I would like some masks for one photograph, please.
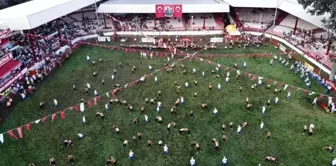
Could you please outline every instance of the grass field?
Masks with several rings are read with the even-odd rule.
[[[32,125],[32,129],[28,131],[24,129],[24,139],[14,140],[5,134],[5,143],[0,146],[0,165],[26,166],[32,161],[37,165],[48,165],[49,157],[55,157],[57,165],[70,165],[66,160],[67,154],[72,153],[76,159],[74,165],[91,166],[105,165],[106,159],[112,155],[117,159],[118,165],[188,165],[191,155],[195,158],[198,165],[210,166],[215,165],[220,165],[224,154],[228,159],[229,165],[245,166],[250,165],[275,165],[262,160],[267,155],[275,156],[280,161],[279,165],[310,165],[314,166],[329,165],[335,155],[321,149],[325,146],[334,144],[336,133],[336,121],[334,115],[325,113],[310,104],[314,96],[309,96],[300,91],[292,91],[291,99],[287,100],[285,91],[277,95],[280,99],[280,103],[267,108],[265,117],[261,115],[261,108],[269,98],[274,99],[274,85],[269,92],[264,86],[253,92],[249,87],[256,82],[244,76],[239,80],[235,81],[236,71],[231,72],[229,84],[225,82],[226,71],[220,69],[221,78],[215,78],[209,73],[216,67],[196,60],[190,61],[186,59],[175,65],[173,73],[164,72],[155,73],[159,80],[159,84],[155,85],[153,77],[148,78],[145,83],[125,90],[117,96],[134,106],[134,112],[130,112],[125,106],[117,105],[112,105],[109,113],[104,111],[104,106],[111,99],[103,94],[102,101],[92,108],[88,108],[82,113],[71,111],[66,111],[66,119],[61,121],[58,116],[53,122],[49,118],[46,122]],[[140,59],[138,53],[127,54],[122,52],[87,46],[83,46],[66,61],[63,66],[55,71],[42,83],[38,87],[36,93],[24,102],[18,99],[9,113],[8,117],[0,126],[1,132],[14,128],[79,103],[82,98],[86,100],[93,97],[93,92],[88,96],[84,95],[84,87],[87,82],[101,94],[112,90],[115,83],[125,84],[138,78],[144,74],[149,73],[147,66],[151,65],[154,69],[161,69],[166,59]],[[240,65],[245,61],[247,65],[246,71],[271,79],[277,80],[300,87],[305,88],[303,81],[296,75],[277,62],[272,66],[268,65],[270,58],[229,57],[211,59],[218,63],[231,66],[234,61]],[[144,99],[156,96],[158,90],[162,91],[162,96],[157,99],[162,102],[161,112],[156,113],[156,105],[145,104]],[[233,50],[229,53],[246,53],[277,52],[273,47],[261,49]],[[184,96],[186,102],[177,108],[177,114],[171,114],[170,109],[179,96]],[[94,67],[86,61],[86,54],[91,54],[93,59],[103,58],[105,62]],[[313,136],[303,135],[303,125],[315,124],[315,132]],[[163,148],[156,145],[160,139],[169,146],[169,156],[163,156]],[[250,127],[242,129],[242,135],[236,134],[237,124],[247,121]],[[71,147],[59,148],[64,139],[73,139],[75,144]],[[254,107],[248,112],[245,107],[245,97],[249,97]],[[95,118],[96,111],[102,111],[106,114],[104,122]],[[219,150],[215,151],[211,143],[212,138],[217,138],[220,142]],[[200,143],[201,149],[199,153],[189,145],[194,140]],[[220,126],[234,122],[234,130],[227,129],[223,132]],[[191,135],[179,134],[178,129],[185,127],[191,130]],[[176,129],[167,132],[166,127],[169,122],[176,122]],[[131,137],[142,131],[143,138],[134,143]],[[312,80],[312,90],[319,92],[325,92]],[[158,124],[153,121],[158,114],[163,117],[163,125]],[[131,148],[135,154],[135,161],[128,160],[128,153]],[[117,76],[115,82],[110,81],[113,69],[117,69]],[[46,108],[41,111],[38,106],[40,101],[48,102]],[[120,135],[116,134],[112,128],[114,124],[118,124],[120,128]],[[55,98],[59,100],[60,108],[55,108],[51,102]],[[177,94],[174,85],[175,80],[181,87],[181,93]],[[208,110],[201,111],[201,103],[208,103]],[[81,140],[77,140],[77,133],[82,133],[87,136]],[[151,148],[147,147],[147,139],[152,140],[154,144]],[[186,66],[187,74],[182,74],[181,63]],[[219,110],[218,116],[214,117],[212,112],[215,107]],[[224,134],[229,138],[225,144],[220,139]],[[129,146],[123,148],[122,143],[126,138],[129,142]],[[131,69],[134,64],[138,69],[135,74],[131,74]],[[132,119],[136,117],[140,120],[138,124],[132,124]],[[260,130],[259,126],[262,120],[265,124],[264,130]],[[269,140],[265,136],[269,130],[273,134]],[[73,93],[72,88],[73,83],[77,86],[77,93]],[[144,114],[148,115],[150,122],[146,124],[144,118]],[[146,106],[145,113],[140,113],[140,106]],[[91,78],[94,71],[99,73],[98,78]],[[198,88],[193,87],[193,80],[198,80]],[[208,86],[209,81],[214,86],[213,90],[209,91]],[[86,116],[87,124],[82,124],[82,116]],[[221,91],[216,89],[218,82],[222,85]],[[201,70],[207,72],[204,79],[201,75]],[[193,67],[198,71],[195,75],[191,73]],[[184,82],[189,82],[189,88],[184,88]],[[189,113],[193,109],[194,117],[190,118]],[[239,86],[243,86],[243,93],[239,92]],[[194,91],[198,93],[197,99],[193,97]],[[105,79],[105,86],[101,84],[101,79]],[[124,67],[119,68],[119,62],[123,63]]]

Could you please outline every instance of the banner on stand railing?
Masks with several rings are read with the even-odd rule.
[[[109,37],[102,37],[98,36],[98,41],[101,42],[110,42],[111,40],[111,38]]]
[[[144,43],[154,43],[154,40],[156,39],[148,37],[146,38],[141,38],[141,42]]]
[[[210,39],[210,42],[215,43],[219,42],[223,42],[223,37],[214,37]]]

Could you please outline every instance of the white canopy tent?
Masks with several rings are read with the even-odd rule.
[[[24,3],[1,10],[0,11],[0,21],[4,21],[7,27],[13,30],[25,30],[32,29],[51,21],[66,15],[80,9],[98,2],[102,0],[35,0]]]
[[[218,2],[214,0],[163,0],[159,1],[155,0],[110,0],[101,4],[96,12],[100,13],[155,13],[155,4],[182,4],[182,12],[185,13],[218,13],[229,12],[229,6],[226,2],[220,1],[222,2]]]
[[[307,10],[303,9],[303,5],[299,4],[297,0],[222,0],[234,7],[238,7],[257,8],[277,8],[308,22],[314,25],[319,27],[323,27],[323,24],[321,20],[324,18],[329,17],[328,13],[322,16],[311,15]]]

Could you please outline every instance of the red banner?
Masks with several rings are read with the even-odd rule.
[[[174,5],[174,17],[177,18],[181,18],[182,16],[182,5]]]
[[[164,5],[156,5],[156,10],[155,8],[156,14],[156,18],[163,18],[164,16]]]
[[[181,18],[182,16],[182,5],[167,5],[160,4],[156,5],[156,18],[170,17]]]

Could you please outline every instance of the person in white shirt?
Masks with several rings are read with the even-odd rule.
[[[113,73],[111,77],[112,79],[113,82],[115,78],[115,75]]]
[[[154,77],[155,84],[157,84],[158,80],[157,76]]]
[[[196,166],[196,161],[192,156],[190,160],[190,165],[192,166]]]
[[[224,156],[222,160],[222,166],[227,166],[227,158]]]
[[[336,158],[334,158],[332,162],[332,166],[336,166]]]
[[[78,133],[77,135],[79,139],[85,138],[84,137],[84,135],[82,133]]]
[[[266,106],[262,106],[262,115],[264,116],[266,110]]]
[[[206,77],[205,76],[205,72],[203,70],[202,72],[202,78]]]
[[[26,100],[26,96],[25,93],[22,93],[20,94],[23,100]]]
[[[53,99],[55,107],[58,107],[58,101],[55,99]]]
[[[85,124],[86,123],[86,119],[84,115],[82,118],[82,123]]]
[[[221,84],[219,83],[218,82],[217,90],[220,90],[221,88]]]
[[[277,96],[275,99],[275,104],[278,104],[279,100],[279,98]]]
[[[217,73],[219,73],[219,68],[217,67],[215,68]]]
[[[146,123],[149,123],[149,120],[147,115],[144,115]]]
[[[290,98],[291,94],[292,93],[288,92],[287,97],[288,101]]]
[[[194,74],[196,73],[196,69],[194,67],[192,70],[193,75]]]
[[[88,82],[87,84],[87,87],[90,91],[91,87],[91,86]]]
[[[262,84],[262,80],[259,76],[258,81],[258,86],[261,86]]]
[[[189,86],[188,82],[185,82],[185,88],[188,88],[188,84]]]
[[[228,82],[230,78],[228,77],[226,77],[226,82]]]
[[[110,111],[109,106],[109,104],[105,104],[105,108],[106,112],[109,112]]]
[[[260,125],[260,126],[261,131],[264,127],[264,125],[263,120]]]
[[[89,63],[90,60],[90,56],[88,54],[86,58]]]
[[[129,154],[129,158],[130,160],[134,160],[134,154],[132,150],[130,150]]]
[[[97,90],[94,90],[94,95],[97,96],[98,96],[98,94]]]
[[[216,107],[213,112],[213,113],[215,117],[218,113],[218,111]]]
[[[151,72],[152,70],[152,66],[148,66],[149,71]]]
[[[246,68],[247,65],[245,61],[243,64],[244,69],[245,68]]]
[[[168,155],[168,146],[165,144],[163,148],[164,152],[163,153],[164,155]]]
[[[242,129],[240,125],[238,125],[237,130],[237,134],[241,135],[241,129]]]
[[[312,103],[312,105],[316,105],[317,103],[318,98],[317,97],[315,98],[314,99]]]

